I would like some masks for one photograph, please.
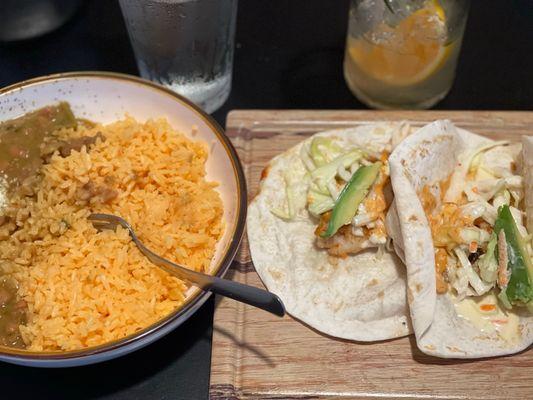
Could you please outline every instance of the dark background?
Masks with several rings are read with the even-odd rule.
[[[349,0],[241,0],[239,5],[232,93],[228,101],[214,116],[223,125],[228,111],[236,108],[303,109],[357,109],[366,108],[351,95],[342,78],[342,62]],[[94,366],[57,370],[43,370],[18,367],[0,363],[0,399],[90,398],[121,399],[206,399],[208,394],[213,301],[209,300],[192,318],[174,332],[151,346],[123,358]],[[533,110],[533,0],[473,0],[454,86],[448,96],[434,108],[438,109]],[[41,38],[19,43],[0,44],[0,87],[36,76],[59,72],[82,70],[103,70],[137,74],[135,62],[117,1],[112,0],[87,0],[73,18],[61,28]]]

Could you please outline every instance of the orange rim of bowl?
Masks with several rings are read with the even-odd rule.
[[[203,120],[215,135],[223,146],[231,162],[237,185],[238,194],[237,198],[238,204],[235,224],[230,241],[222,251],[223,256],[221,260],[212,270],[213,275],[221,277],[226,273],[238,250],[244,231],[247,208],[247,196],[246,181],[240,160],[234,147],[222,128],[213,118],[188,99],[161,85],[135,76],[119,73],[99,71],[79,71],[46,75],[19,82],[0,89],[0,96],[43,83],[64,80],[90,78],[95,78],[124,81],[136,84],[161,93],[172,98],[195,113],[199,118]],[[135,333],[114,341],[80,350],[35,352],[0,346],[0,356],[7,356],[14,359],[25,360],[65,360],[96,355],[115,350],[147,337],[169,325],[192,308],[195,304],[209,296],[211,292],[204,292],[199,289],[189,296],[181,307],[155,323]]]

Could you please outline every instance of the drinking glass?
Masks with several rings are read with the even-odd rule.
[[[0,0],[0,15],[1,19],[0,28],[0,41],[15,41],[28,39],[43,35],[56,29],[65,23],[77,10],[81,6],[82,0]]]
[[[355,96],[369,106],[382,109],[399,108],[423,109],[431,107],[446,96],[452,85],[459,55],[469,6],[469,0],[351,0],[349,16],[349,23],[344,63],[344,75],[348,86]]]
[[[237,0],[120,0],[120,4],[141,77],[160,83],[188,98],[209,113],[219,108],[226,100],[230,92],[234,45],[235,23],[237,8]]]

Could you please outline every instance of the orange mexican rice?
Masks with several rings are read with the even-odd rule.
[[[199,271],[208,271],[216,244],[223,232],[223,206],[215,184],[206,180],[205,164],[208,154],[206,145],[177,132],[163,119],[141,123],[129,118],[104,126],[84,123],[57,130],[54,140],[58,143],[78,143],[70,148],[57,146],[40,168],[31,195],[17,193],[10,198],[0,225],[0,276],[3,282],[14,282],[17,287],[17,300],[26,310],[25,323],[18,326],[25,349],[36,351],[73,350],[101,344],[124,337],[146,327],[172,312],[184,302],[187,286],[150,263],[133,244],[125,230],[97,232],[86,218],[93,212],[116,214],[128,220],[149,248],[164,257]]]

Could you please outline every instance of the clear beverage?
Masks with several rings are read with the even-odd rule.
[[[380,108],[429,108],[445,97],[452,85],[463,36],[469,2],[464,0],[352,0],[344,64],[345,79],[352,92],[362,101],[371,107]]]
[[[122,10],[141,76],[160,83],[188,98],[210,113],[219,108],[226,101],[231,89],[231,81],[237,0],[120,0]]]

